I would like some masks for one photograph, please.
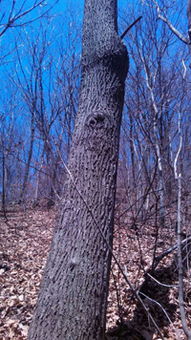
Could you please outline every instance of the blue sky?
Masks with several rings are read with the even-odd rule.
[[[79,32],[81,31],[83,19],[83,14],[84,0],[59,0],[52,9],[49,14],[50,18],[48,22],[49,28],[48,26],[50,38],[54,35],[55,43],[61,35],[63,37],[62,42],[66,45],[70,43],[67,37],[69,31],[72,35],[72,31],[76,29],[73,25],[77,26]],[[15,40],[22,47],[23,43],[20,42],[23,32],[27,34],[29,38],[32,38],[38,29],[39,25],[42,21],[41,19],[20,28],[9,28],[1,38],[0,36],[0,56],[8,55],[5,59],[0,59],[0,74],[2,79],[2,73],[7,72],[15,62],[15,55],[14,51],[15,45]],[[118,0],[119,18],[119,25],[124,23],[122,17],[126,16],[124,13],[136,4],[138,4],[139,0],[134,1],[130,0]],[[56,0],[47,0],[44,6],[37,9],[21,19],[18,23],[36,18],[50,6],[52,6]],[[6,23],[11,9],[12,0],[2,0],[0,3],[0,14],[5,15],[2,18],[1,23]],[[17,0],[16,3],[15,14],[24,2],[25,4],[22,11],[29,9],[34,4],[34,0]],[[80,41],[78,38],[78,43],[80,47]]]
[[[82,0],[59,0],[55,5],[51,11],[51,14],[58,18],[62,16],[64,19],[64,26],[66,30],[72,17],[77,23],[82,24],[83,15],[83,11],[84,1]],[[50,6],[52,6],[56,0],[47,0],[44,6],[39,7],[16,23],[22,23],[24,19],[27,21],[36,18]],[[0,15],[3,14],[3,16],[0,23],[6,23],[11,9],[12,0],[0,0]],[[118,5],[119,13],[123,12],[133,6],[131,5],[139,2],[138,0],[134,1],[130,0],[119,0]],[[16,0],[16,7],[14,13],[17,13],[24,1],[26,6],[23,7],[23,11],[27,10],[27,9],[31,8],[34,3],[34,0]],[[15,35],[16,29],[12,28],[6,31],[6,33],[2,36],[0,41],[1,45],[10,41],[11,43],[11,36]]]
[[[27,75],[27,80],[30,79],[31,70],[29,64],[31,56],[28,47],[26,36],[29,41],[35,40],[36,36],[40,35],[39,27],[40,23],[47,29],[48,38],[50,41],[50,45],[48,51],[51,55],[52,59],[52,65],[59,64],[58,71],[60,66],[63,61],[58,52],[59,43],[65,50],[67,46],[69,52],[75,50],[79,55],[81,43],[80,33],[78,39],[73,41],[73,45],[69,46],[71,43],[69,37],[75,32],[79,33],[82,27],[83,13],[83,0],[60,0],[51,11],[49,18],[39,20],[34,23],[18,28],[12,28],[7,30],[0,40],[0,56],[5,55],[10,52],[0,66],[0,75],[1,79],[0,88],[0,113],[4,111],[9,123],[12,112],[14,113],[13,118],[19,120],[17,123],[19,134],[22,128],[21,136],[26,133],[25,141],[27,141],[27,134],[30,135],[26,125],[26,117],[29,111],[27,105],[21,97],[21,92],[17,85],[17,73],[22,80],[25,80],[21,72],[15,50],[15,41],[17,42],[19,55],[22,60],[22,65]],[[118,20],[120,34],[138,17],[142,14],[141,0],[118,0],[119,17]],[[186,7],[184,2],[184,15],[180,14],[180,18],[178,21],[174,5],[171,7],[170,17],[178,26],[181,30],[186,32],[187,26],[185,13]],[[10,10],[11,0],[0,0],[0,16],[5,11],[4,23]],[[50,59],[48,55],[44,65],[43,76],[43,87],[47,85],[49,78],[49,71],[47,66]],[[130,51],[130,43],[135,46],[135,27],[126,37],[125,42]],[[49,5],[53,4],[54,0],[47,0],[47,5],[30,14],[29,19],[32,19],[40,14]],[[29,8],[35,0],[16,0],[19,7],[25,1],[25,9]],[[144,16],[140,24],[142,30],[146,29],[145,24]],[[133,59],[130,54],[130,68],[129,75],[133,68]],[[10,80],[9,76],[16,79],[14,87]],[[64,56],[64,62],[69,60],[68,56]],[[47,110],[49,113],[49,103],[46,103]],[[47,89],[46,89],[45,99],[48,99]],[[137,39],[140,39],[140,33],[137,33]],[[11,99],[13,101],[12,110],[10,103]],[[180,0],[180,6],[183,5],[183,0]],[[168,2],[172,4],[172,0],[166,0]],[[184,47],[181,42],[181,51]],[[57,62],[60,57],[60,64]],[[56,78],[53,76],[53,83]],[[62,79],[67,78],[62,75]],[[27,82],[23,82],[25,87]],[[15,95],[13,91],[18,91]],[[61,92],[62,87],[59,84]],[[174,52],[175,54],[175,49],[173,44]],[[127,84],[130,82],[128,78]]]
[[[84,0],[59,0],[49,13],[50,17],[49,21],[44,22],[46,26],[48,22],[48,34],[53,41],[52,48],[57,48],[56,44],[62,36],[62,43],[64,47],[67,47],[69,43],[68,35],[75,31],[77,25],[77,31],[80,32],[82,27]],[[15,45],[15,40],[21,45],[20,52],[25,44],[25,42],[20,42],[22,39],[22,35],[27,34],[29,38],[34,36],[38,30],[39,25],[42,20],[38,20],[31,24],[22,27],[21,29],[15,28],[8,29],[0,39],[0,56],[10,53],[0,64],[0,75],[2,80],[3,74],[10,70],[13,66],[15,62],[15,55],[14,51]],[[119,35],[126,29],[127,25],[132,23],[133,20],[142,14],[141,0],[118,0],[118,9],[119,15],[118,19],[119,29]],[[57,0],[47,0],[46,5],[37,9],[29,15],[21,19],[24,20],[32,19],[37,17]],[[5,22],[10,11],[12,0],[0,0],[0,14],[5,12],[4,22]],[[30,8],[34,2],[34,0],[16,0],[17,8],[25,2],[24,10]],[[185,29],[187,26],[185,20],[185,14],[184,17],[184,21],[180,19],[177,23]],[[80,52],[80,37],[76,42],[75,48]],[[126,41],[128,45],[128,35]],[[183,4],[181,0],[179,5]],[[144,23],[144,17],[141,22]],[[0,89],[3,85],[1,83]],[[172,8],[173,11],[174,4]]]

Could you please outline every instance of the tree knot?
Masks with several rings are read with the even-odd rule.
[[[97,112],[89,114],[86,120],[86,126],[95,131],[95,130],[97,131],[101,129],[107,129],[112,127],[113,129],[112,119],[113,118],[104,112]]]

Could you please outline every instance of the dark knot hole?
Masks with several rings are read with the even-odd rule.
[[[100,125],[99,126],[104,124],[105,117],[104,116],[100,114],[97,114],[93,116],[89,119],[89,124],[90,126],[95,127],[96,125]]]

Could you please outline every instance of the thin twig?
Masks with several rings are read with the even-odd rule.
[[[176,288],[179,286],[177,285],[169,285],[162,283],[155,278],[149,273],[146,274],[157,283],[162,286],[168,288]]]
[[[137,22],[141,20],[142,16],[139,17],[126,29],[120,37],[122,40],[124,38],[127,33]]]
[[[172,321],[169,316],[168,314],[161,304],[155,300],[151,298],[145,294],[141,292],[138,293],[143,296],[150,301],[156,304],[160,307],[167,318],[169,322],[173,327],[175,330],[175,328]]]
[[[173,251],[177,249],[178,245],[179,244],[175,244],[175,245],[169,248],[160,255],[155,258],[154,264],[154,268],[155,270],[161,260],[166,256],[173,252]],[[182,246],[186,243],[190,241],[191,241],[191,236],[190,236],[185,239],[181,241],[181,246]]]

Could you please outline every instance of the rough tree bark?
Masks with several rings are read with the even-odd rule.
[[[126,49],[117,33],[117,0],[85,0],[85,6],[83,36],[82,74],[79,109],[76,121],[74,136],[69,159],[68,168],[71,174],[64,189],[63,206],[60,221],[55,231],[40,293],[34,317],[29,333],[29,340],[64,340],[84,340],[103,339],[105,328],[105,323],[111,255],[106,242],[112,247],[114,209],[118,150],[120,127],[124,96],[124,84],[128,68],[128,58]]]

